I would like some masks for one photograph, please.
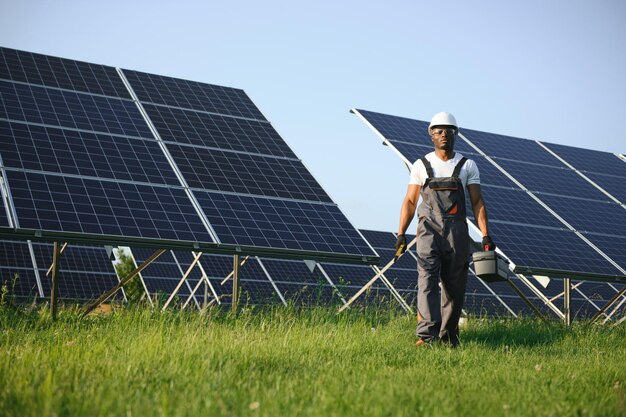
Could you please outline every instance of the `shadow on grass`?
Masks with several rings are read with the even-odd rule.
[[[558,323],[543,322],[538,320],[512,320],[504,319],[500,320],[494,319],[489,320],[479,319],[474,319],[475,321],[462,331],[462,341],[466,344],[476,344],[492,348],[517,347],[529,347],[549,345],[562,339],[566,336],[571,333],[571,330]]]

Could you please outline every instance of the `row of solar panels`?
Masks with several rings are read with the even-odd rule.
[[[248,258],[240,270],[240,276],[243,302],[248,304],[289,303],[300,305],[342,305],[379,271],[375,267],[329,263],[309,263],[304,261],[261,258]],[[50,280],[46,273],[52,258],[52,244],[4,241],[0,246],[0,273],[2,283],[12,289],[10,293],[23,298],[48,297],[50,290]],[[104,248],[69,245],[61,256],[60,295],[64,299],[83,300],[95,298],[118,282],[112,262]],[[232,291],[231,280],[224,280],[231,274],[233,267],[233,256],[203,254],[178,293],[181,302],[190,302],[198,307],[207,302],[214,304],[229,304]],[[474,315],[504,316],[533,315],[532,311],[506,282],[486,284],[471,273],[469,278],[465,306],[467,312]],[[167,252],[149,265],[140,275],[149,300],[154,300],[158,295],[169,296],[192,264],[193,255],[190,251]],[[573,316],[588,317],[594,314],[621,289],[621,285],[593,282],[575,282],[572,303]],[[408,252],[385,273],[384,276],[410,307],[416,305],[416,258],[412,252]],[[393,256],[394,234],[385,232],[360,230],[381,255],[384,266]],[[387,285],[380,279],[358,302],[387,302],[396,305],[397,301]],[[542,300],[516,277],[511,278],[537,308],[549,315],[551,311]],[[561,284],[553,280],[542,292],[548,299],[557,299],[562,292]],[[134,248],[131,254],[139,265],[152,254],[151,250]]]
[[[462,128],[454,149],[473,160],[479,165],[482,190],[488,207],[490,232],[500,248],[515,265],[518,272],[546,275],[622,281],[626,279],[626,166],[623,157],[606,152],[595,151],[471,130]],[[352,109],[409,165],[432,150],[432,141],[427,132],[428,122],[362,110]]]
[[[13,50],[0,47],[0,186],[4,208],[0,207],[0,234],[5,238],[54,240],[119,245],[198,249],[224,253],[247,253],[299,258],[324,259],[365,264],[376,263],[376,254],[309,172],[246,94],[241,90]]]

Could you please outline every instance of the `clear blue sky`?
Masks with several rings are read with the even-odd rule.
[[[8,47],[245,89],[350,219],[359,228],[395,231],[409,173],[404,166],[349,109],[355,107],[425,120],[441,110],[453,112],[462,127],[619,153],[626,152],[622,123],[626,118],[626,2],[619,0],[559,1],[428,1],[310,1],[97,1],[0,0],[0,44]]]

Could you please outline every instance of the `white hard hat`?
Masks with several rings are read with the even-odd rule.
[[[430,129],[434,126],[453,126],[456,130],[458,134],[458,125],[455,118],[451,113],[445,112],[439,112],[432,117],[428,130],[430,135]]]

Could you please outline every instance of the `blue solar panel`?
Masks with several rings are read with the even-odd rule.
[[[503,187],[512,188],[519,188],[515,183],[504,174],[495,166],[485,158],[479,155],[472,155],[468,157],[477,164],[480,176],[480,183],[483,184]]]
[[[582,171],[606,174],[617,176],[626,177],[626,163],[615,155],[608,152],[605,152],[549,143],[543,144],[550,149],[578,170]]]
[[[366,243],[346,219],[336,206],[295,201],[269,199],[265,198],[194,191],[196,197],[222,243],[262,247],[325,252],[332,252],[340,254],[357,254],[368,255],[372,253]]]
[[[499,159],[496,162],[529,190],[535,192],[549,193],[554,194],[599,200],[607,200],[606,196],[569,168],[557,168]]]
[[[181,185],[156,141],[137,139],[33,125],[0,121],[0,154],[6,167],[30,170],[54,172],[67,174],[160,184]]]
[[[490,220],[496,220],[517,223],[521,223],[560,228],[564,227],[562,223],[531,197],[524,190],[508,189],[487,186],[481,187],[482,194],[485,199]],[[470,204],[468,201],[468,217],[474,219]]]
[[[91,95],[29,85],[17,84],[5,81],[0,81],[0,119],[64,127],[105,133],[148,138],[154,138],[136,106],[132,101]]]
[[[509,159],[557,167],[564,167],[561,162],[535,142],[531,140],[484,132],[463,128],[461,134],[479,148],[487,155],[492,157]]]
[[[9,227],[9,223],[7,214],[5,206],[4,198],[2,198],[2,203],[0,206],[0,227]]]
[[[144,104],[147,113],[163,140],[183,144],[188,144],[200,146],[268,155],[279,156],[296,159],[295,155],[269,122],[265,121],[251,120],[154,105]]]
[[[490,221],[490,234],[501,249],[512,257],[517,266],[574,272],[578,271],[615,276],[621,275],[620,271],[608,263],[601,255],[594,251],[572,231],[516,225]]]
[[[131,98],[122,81],[113,67],[88,63],[0,47],[0,78],[15,81],[104,95],[126,98]]]
[[[611,235],[611,236],[595,234],[596,233],[584,233],[584,236],[588,239],[595,245],[600,248],[603,252],[624,269],[626,269],[626,236],[623,235],[619,236]]]
[[[542,194],[541,199],[577,230],[580,231],[626,236],[626,210],[619,204],[612,202],[606,202],[587,200]]]
[[[7,176],[21,228],[50,231],[162,239],[198,242],[212,242],[211,238],[183,190],[179,189],[51,175],[45,175],[27,172],[7,171]]]
[[[610,194],[615,198],[617,198],[622,204],[626,204],[626,178],[622,177],[612,176],[600,174],[590,173],[585,173],[585,175]]]
[[[416,145],[421,145],[429,147],[431,152],[434,149],[430,135],[428,133],[428,122],[421,121],[402,117],[388,115],[359,109],[357,111],[381,134],[395,146],[399,142]],[[467,144],[458,136],[455,145],[455,150],[463,154],[469,155],[477,151]],[[418,158],[408,160],[413,161]]]
[[[243,90],[180,79],[128,70],[122,70],[140,101],[145,102],[195,110],[261,120],[266,120],[262,114]]]
[[[191,146],[180,146],[168,143],[168,148],[190,187],[209,190],[305,200],[328,202],[333,202],[299,160],[291,160],[232,152],[225,152],[217,150]]]

